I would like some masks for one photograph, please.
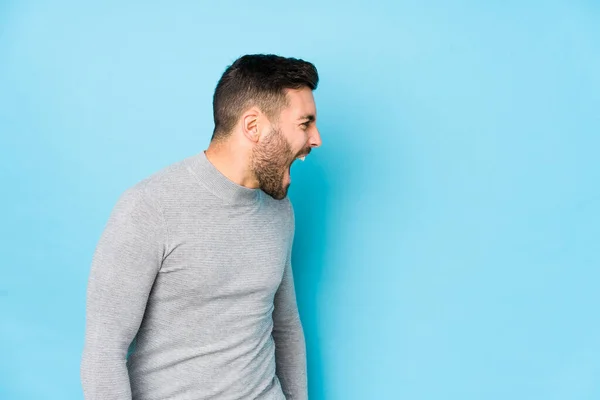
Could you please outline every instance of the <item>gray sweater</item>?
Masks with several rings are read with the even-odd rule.
[[[307,399],[305,340],[297,308],[291,264],[291,252],[294,233],[294,214],[290,199],[275,200],[260,190],[243,187],[228,179],[201,152],[161,170],[126,190],[115,205],[94,253],[87,290],[85,340],[80,369],[84,395],[87,400],[230,399]]]

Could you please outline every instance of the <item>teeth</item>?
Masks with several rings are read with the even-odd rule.
[[[306,156],[303,156],[298,158],[302,161],[304,161],[306,157]]]

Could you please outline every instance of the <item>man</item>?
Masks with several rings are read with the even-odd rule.
[[[291,262],[291,252],[295,225],[292,205],[287,195],[291,164],[322,143],[316,124],[316,110],[312,92],[318,85],[318,73],[312,64],[301,60],[270,55],[245,55],[227,68],[217,85],[213,100],[215,129],[208,149],[169,166],[136,184],[122,194],[113,210],[95,251],[88,284],[85,342],[81,364],[81,377],[85,398],[89,400],[228,399],[307,399],[305,340],[297,308]]]

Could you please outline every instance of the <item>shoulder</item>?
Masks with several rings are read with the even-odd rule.
[[[162,209],[165,203],[172,203],[171,197],[177,197],[188,188],[196,188],[195,183],[189,173],[188,168],[188,163],[193,156],[191,156],[172,163],[159,169],[125,189],[121,195],[120,201],[135,201],[148,203],[158,211]]]
[[[173,186],[183,184],[185,181],[190,179],[190,176],[188,168],[189,163],[194,156],[191,156],[186,158],[179,160],[161,168],[149,175],[134,186],[138,186],[145,187],[145,189],[148,193],[159,192],[173,188]]]
[[[140,219],[153,220],[162,218],[162,214],[161,208],[153,198],[147,193],[148,181],[143,180],[124,190],[119,196],[113,208],[111,215],[111,219],[119,219],[124,218],[137,220]]]
[[[173,190],[169,186],[171,182],[180,182],[185,168],[185,163],[186,159],[173,163],[154,172],[142,179],[132,184],[121,192],[114,207],[113,214],[138,214],[143,213],[147,215],[152,214],[161,215],[163,199],[166,193]]]

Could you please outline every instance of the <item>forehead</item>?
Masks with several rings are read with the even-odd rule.
[[[299,89],[287,89],[286,93],[288,101],[288,105],[282,112],[282,114],[286,114],[293,118],[298,118],[305,115],[316,115],[316,107],[312,90],[306,87]]]

